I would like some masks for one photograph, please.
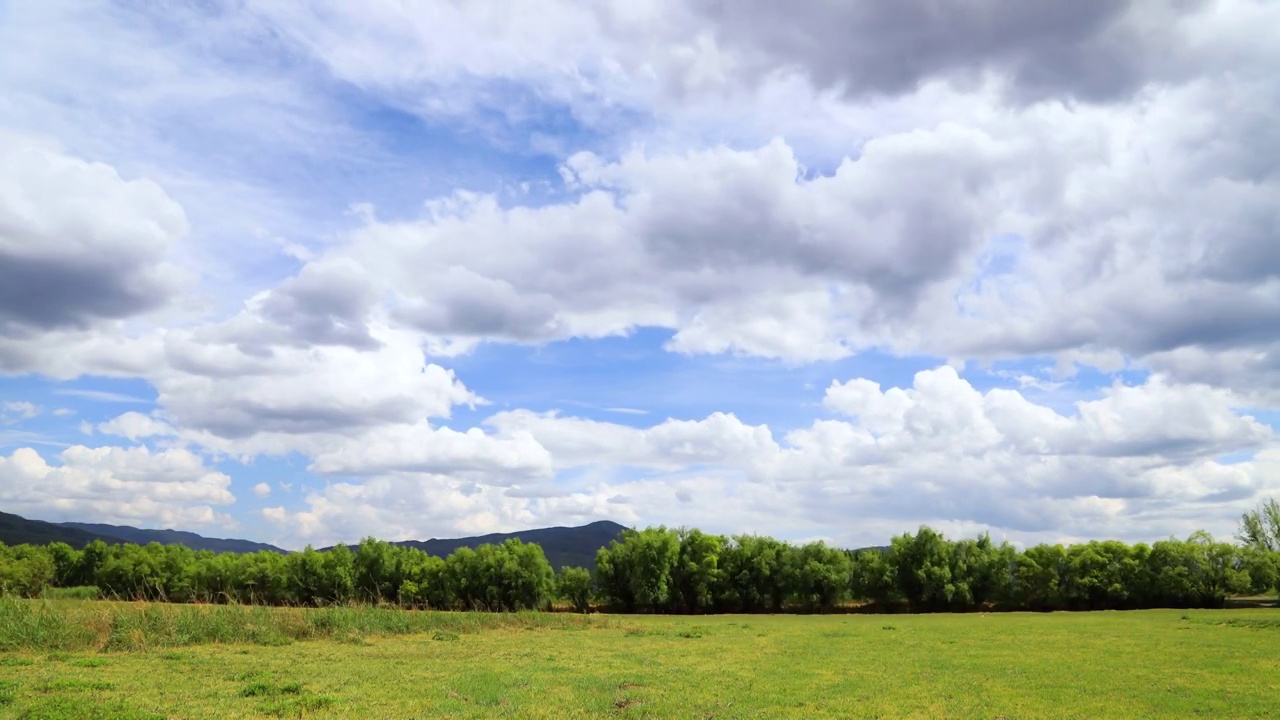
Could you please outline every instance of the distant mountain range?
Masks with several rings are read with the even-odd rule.
[[[16,515],[0,512],[0,542],[10,545],[62,542],[79,549],[95,540],[101,540],[109,544],[133,543],[143,545],[153,542],[168,545],[183,545],[195,550],[244,553],[263,551],[286,553],[283,549],[267,544],[235,539],[207,538],[194,533],[171,530],[155,530],[113,525],[68,522],[56,523],[27,519]]]
[[[541,546],[550,564],[557,569],[572,566],[594,568],[596,551],[618,537],[626,527],[612,521],[598,521],[583,526],[542,528],[508,533],[499,533],[455,539],[431,539],[423,541],[412,540],[395,542],[398,546],[417,548],[435,556],[445,557],[461,547],[474,548],[482,544],[497,544],[509,539],[517,539],[527,543],[535,543]]]
[[[80,549],[100,536],[81,530],[52,523],[27,519],[16,515],[0,512],[0,541],[8,545],[30,544],[39,545],[62,542]],[[118,539],[102,537],[103,540],[112,544],[124,542]]]
[[[109,544],[133,543],[143,545],[153,542],[168,545],[183,545],[194,550],[242,553],[264,551],[288,553],[283,549],[267,544],[235,539],[209,538],[193,533],[171,530],[156,530],[104,524],[78,523],[53,523],[23,518],[19,516],[0,512],[0,542],[10,545],[62,542],[79,549],[98,538]],[[430,554],[445,557],[460,547],[474,548],[485,543],[495,544],[511,538],[540,545],[553,567],[579,566],[593,568],[596,551],[618,537],[625,527],[611,521],[599,521],[578,527],[554,527],[454,539],[431,539],[423,541],[400,541],[396,545],[418,548]]]
[[[269,551],[283,554],[288,552],[273,545],[237,539],[209,538],[193,533],[168,529],[157,530],[104,524],[66,522],[57,524],[65,528],[82,531],[105,538],[117,538],[123,542],[145,545],[152,542],[157,542],[164,545],[183,545],[194,550],[207,550],[218,552],[248,553],[263,551]]]

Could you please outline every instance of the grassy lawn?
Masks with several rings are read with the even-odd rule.
[[[590,624],[497,627],[266,645],[212,644],[146,650],[54,652],[24,650],[0,652],[0,718],[250,718],[273,717],[360,718],[566,718],[570,717],[713,718],[1032,718],[1275,717],[1280,701],[1280,610],[1154,611],[1046,615],[594,617]]]

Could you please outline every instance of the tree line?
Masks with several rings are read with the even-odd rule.
[[[1242,545],[1218,542],[1205,533],[1147,544],[1099,541],[1073,545],[1040,545],[1021,550],[986,536],[952,542],[928,527],[895,537],[888,547],[850,552],[817,542],[798,545],[756,535],[723,536],[661,526],[629,531],[597,553],[596,569],[566,568],[556,575],[539,545],[514,540],[458,550],[445,558],[367,537],[354,551],[346,546],[281,555],[271,552],[240,554],[194,551],[177,545],[107,545],[98,540],[79,551],[65,544],[0,546],[0,593],[37,598],[52,588],[96,586],[102,596],[138,600],[316,606],[353,603],[391,603],[418,608],[503,611],[547,608],[560,598],[582,612],[594,607],[621,612],[681,613],[827,611],[852,602],[881,611],[1054,610],[1220,607],[1230,595],[1275,592],[1280,574],[1280,511],[1273,500],[1242,521]]]
[[[863,602],[882,611],[1055,610],[1221,607],[1230,595],[1274,592],[1280,568],[1275,551],[1218,542],[1205,533],[1150,544],[1097,541],[1075,545],[1040,545],[1020,551],[1007,543],[994,543],[987,535],[955,542],[926,527],[894,538],[890,547],[848,552],[817,543],[794,546],[761,536],[721,537],[690,530],[658,528],[628,532],[623,540],[599,551],[596,580],[600,597],[606,605],[628,612],[735,612],[828,611],[847,601]]]
[[[398,603],[406,606],[443,609],[509,611],[544,608],[555,595],[555,575],[540,546],[515,539],[474,548],[460,548],[445,559],[368,537],[354,551],[343,544],[322,552],[312,548],[286,555],[268,551],[241,554],[194,550],[178,545],[105,544],[98,539],[79,551],[66,544],[0,546],[0,593],[36,598],[51,588],[95,586],[103,597],[132,600],[308,606]]]

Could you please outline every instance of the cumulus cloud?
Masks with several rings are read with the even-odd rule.
[[[308,263],[297,276],[249,300],[244,311],[224,324],[205,333],[206,337],[234,343],[247,354],[266,354],[271,346],[286,344],[302,348],[318,345],[344,346],[359,350],[375,349],[380,343],[371,334],[368,327],[375,305],[374,288],[361,266],[348,260],[341,259],[331,262]]]
[[[268,353],[249,352],[221,338],[220,328],[209,328],[188,334],[172,333],[166,340],[165,352],[169,364],[152,379],[167,417],[190,433],[203,433],[211,442],[259,437],[265,443],[308,434],[355,432],[385,425],[416,422],[429,417],[448,417],[454,404],[474,405],[482,400],[460,382],[450,370],[428,362],[413,335],[389,330],[377,331],[378,347],[362,350],[343,345],[300,347],[288,344],[271,347]]]
[[[265,483],[258,483],[253,488],[254,493],[259,497],[268,497],[271,493],[271,487]]]
[[[578,3],[551,0],[496,12],[492,4],[427,2],[411,8],[393,3],[370,3],[358,12],[341,4],[278,2],[260,4],[253,9],[343,79],[394,98],[422,113],[457,114],[487,107],[484,85],[501,81],[523,83],[573,107],[588,120],[606,116],[609,103],[638,106],[735,93],[788,73],[800,73],[820,88],[832,87],[853,97],[906,94],[932,79],[968,83],[987,74],[1000,77],[1020,100],[1062,96],[1094,101],[1121,100],[1152,81],[1177,81],[1214,58],[1195,31],[1227,10],[1236,18],[1251,13],[1248,2],[1130,1],[1083,5],[1043,0],[1010,8],[992,0],[960,0],[942,7],[920,0],[883,5],[871,2],[805,3],[785,11],[767,2],[724,2],[720,0]],[[435,89],[432,101],[413,93]]]
[[[231,523],[230,516],[213,508],[232,504],[236,499],[229,489],[231,478],[206,466],[200,457],[186,450],[176,449],[154,452],[145,447],[88,447],[77,445],[63,450],[52,464],[33,448],[20,448],[7,457],[0,455],[0,472],[7,480],[0,488],[0,501],[15,512],[51,520],[93,520],[114,523],[175,526],[224,526]]]
[[[851,95],[906,93],[934,77],[965,81],[989,72],[1006,80],[1018,98],[1071,97],[1087,100],[1120,100],[1152,80],[1178,77],[1186,73],[1194,43],[1184,24],[1196,23],[1209,2],[1171,0],[1077,3],[1042,0],[1012,6],[993,0],[959,0],[942,5],[922,0],[887,3],[864,2],[808,3],[787,10],[766,0],[743,2],[694,0],[693,7],[718,30],[718,37],[730,49],[750,59],[742,64],[763,73],[782,65],[799,68],[821,86],[834,86]]]
[[[1105,390],[1102,399],[1078,402],[1074,416],[1064,416],[1047,407],[1032,403],[1017,391],[997,388],[981,394],[951,368],[946,366],[917,374],[913,387],[882,390],[878,384],[864,379],[832,384],[825,395],[825,406],[851,418],[865,440],[878,451],[909,453],[920,448],[961,447],[976,452],[1007,445],[1025,454],[1041,455],[1112,457],[1156,457],[1175,462],[1186,457],[1213,456],[1266,447],[1273,437],[1269,427],[1233,411],[1238,403],[1229,393],[1204,386],[1171,386],[1158,376],[1139,386],[1117,385]]]
[[[394,540],[446,537],[450,533],[481,534],[501,528],[528,527],[538,516],[519,500],[505,497],[500,488],[484,487],[438,475],[396,475],[369,479],[359,483],[334,483],[305,495],[306,510],[294,511],[281,507],[263,509],[263,516],[280,525],[281,533],[288,533],[294,544],[314,543],[318,545],[349,541],[376,531],[379,538]]]
[[[618,334],[642,325],[678,328],[672,348],[709,352],[731,349],[802,359],[847,354],[860,334],[859,322],[910,315],[926,289],[955,273],[963,257],[983,242],[982,219],[998,213],[995,179],[1001,170],[1015,173],[1017,152],[981,132],[948,126],[937,131],[884,138],[868,143],[857,160],[846,160],[832,175],[806,179],[793,151],[780,140],[752,151],[717,149],[656,158],[636,151],[613,163],[588,154],[569,158],[563,172],[583,193],[575,202],[538,208],[502,208],[493,197],[462,194],[436,203],[428,220],[398,223],[371,222],[338,255],[365,265],[400,297],[399,318],[420,330],[442,337],[527,341]],[[756,305],[771,307],[758,324],[733,322]],[[836,317],[855,314],[843,324]]]
[[[997,4],[988,0],[812,3],[782,10],[768,3],[705,0],[590,3],[306,3],[276,0],[187,11],[165,18],[43,4],[20,9],[4,38],[2,124],[60,129],[76,152],[11,134],[0,141],[0,289],[0,372],[143,377],[157,390],[155,413],[128,412],[86,430],[240,457],[302,455],[327,486],[304,491],[305,508],[263,508],[261,517],[307,539],[347,540],[370,531],[406,538],[601,517],[705,524],[713,497],[719,528],[873,540],[920,520],[963,531],[1001,527],[1031,538],[1230,530],[1241,504],[1276,485],[1272,431],[1246,409],[1280,407],[1280,254],[1276,254],[1280,5],[1244,0]],[[875,351],[966,360],[1026,358],[1056,362],[1060,378],[979,390],[949,367],[926,371],[899,389],[863,377],[830,385],[819,418],[790,432],[723,411],[636,427],[507,406],[477,429],[443,427],[456,407],[484,404],[449,364],[481,343],[535,343],[626,335],[639,328],[664,328],[671,353],[753,355],[799,365]],[[432,177],[457,191],[427,198],[421,215],[372,212],[389,192],[372,185],[349,226],[257,222],[267,201],[256,183],[288,166],[307,169],[307,210],[336,201],[311,196],[330,160],[349,153],[384,161],[376,129],[331,127],[323,91],[335,80],[385,109],[464,129],[489,147],[554,157],[561,175],[546,201]],[[1154,371],[1139,385],[1118,384],[1070,407],[1029,399],[1057,392],[1076,366]],[[33,478],[118,477],[122,466],[78,456],[42,468],[25,449],[4,460]],[[170,263],[175,253],[206,272],[194,285],[239,291],[226,297],[190,299]],[[264,77],[251,79],[222,62],[251,46],[289,62],[253,64]],[[252,159],[190,163],[242,136]],[[248,273],[224,246],[291,261]],[[190,210],[195,234],[234,227],[229,244],[185,245]],[[200,44],[137,41],[204,28]],[[140,323],[186,296],[181,321]],[[80,97],[110,122],[88,123],[64,98]],[[547,138],[547,112],[584,132]],[[40,43],[46,20],[76,42]],[[112,160],[114,142],[146,160]],[[130,464],[164,455],[136,448]],[[167,128],[196,129],[181,144]]]
[[[70,156],[45,143],[7,133],[0,135],[0,288],[0,326],[6,335],[38,333],[45,330],[84,329],[102,321],[122,319],[160,307],[175,293],[177,274],[165,258],[174,243],[188,232],[184,211],[155,184],[146,179],[124,180],[111,167]]]
[[[486,434],[477,427],[462,432],[420,424],[389,426],[367,436],[335,441],[330,447],[316,453],[309,469],[326,474],[371,475],[393,472],[428,473],[458,478],[477,476],[493,484],[501,484],[522,478],[550,477],[553,473],[551,454],[527,433],[516,433],[500,439]]]
[[[865,378],[831,384],[824,405],[844,419],[823,419],[776,439],[769,428],[748,426],[729,415],[714,415],[700,422],[670,421],[645,429],[523,412],[498,414],[488,422],[501,432],[528,432],[551,451],[559,469],[631,466],[649,471],[641,476],[689,496],[690,486],[678,489],[690,467],[704,467],[700,481],[724,487],[775,486],[790,506],[823,526],[840,527],[841,516],[895,518],[901,523],[929,522],[950,527],[1013,529],[1025,537],[1115,535],[1142,537],[1137,528],[1157,527],[1174,507],[1199,511],[1176,520],[1179,531],[1207,515],[1215,532],[1229,532],[1241,506],[1257,494],[1277,487],[1271,464],[1263,459],[1275,442],[1271,428],[1236,410],[1239,401],[1229,393],[1204,386],[1171,385],[1157,376],[1141,385],[1109,387],[1097,400],[1080,401],[1065,415],[1009,389],[977,390],[948,366],[919,373],[910,387],[885,389]],[[604,484],[637,500],[615,473]],[[1214,459],[1242,453],[1256,457],[1240,462]],[[732,503],[720,502],[719,513],[739,513]],[[667,514],[670,494],[653,504]]]
[[[621,334],[641,325],[675,330],[669,349],[694,353],[738,352],[801,361],[842,357],[872,347],[956,357],[1057,356],[1067,361],[1116,355],[1157,364],[1161,354],[1202,347],[1215,354],[1243,346],[1266,352],[1280,309],[1270,252],[1280,184],[1256,159],[1280,151],[1268,118],[1280,100],[1262,67],[1240,62],[1241,70],[1226,80],[1212,74],[1148,89],[1139,103],[1074,106],[1046,101],[1009,113],[987,86],[937,95],[941,108],[930,115],[903,99],[915,124],[873,134],[825,174],[806,170],[788,137],[747,149],[725,147],[670,152],[634,150],[614,160],[586,152],[569,157],[561,170],[576,199],[536,208],[502,205],[495,196],[461,193],[432,202],[426,219],[370,223],[331,256],[365,266],[396,297],[395,320],[466,349],[478,339],[530,342]],[[1258,37],[1238,53],[1253,60],[1275,54]],[[1202,30],[1204,41],[1222,50],[1225,32]],[[1160,367],[1174,374],[1186,363],[1165,363]]]
[[[154,417],[131,411],[116,417],[111,420],[97,425],[96,430],[101,433],[123,437],[135,441],[145,438],[161,436],[172,436],[177,434],[175,429],[167,423]]]
[[[673,471],[691,466],[710,465],[739,465],[766,462],[779,451],[768,427],[745,425],[733,414],[715,413],[701,421],[669,420],[645,429],[572,417],[561,417],[554,413],[540,414],[527,411],[498,413],[486,421],[502,437],[531,437],[547,449],[558,469],[594,465],[634,466]]]
[[[847,544],[878,542],[875,532],[893,533],[922,522],[959,532],[991,530],[1029,541],[1113,536],[1134,539],[1203,527],[1229,534],[1240,511],[1259,494],[1276,490],[1273,431],[1242,411],[1234,394],[1207,386],[1174,384],[1156,375],[1140,385],[1116,384],[1064,413],[1007,388],[979,391],[948,365],[918,373],[910,387],[886,388],[863,377],[830,384],[823,405],[835,416],[777,436],[767,425],[748,425],[729,413],[715,413],[702,420],[669,420],[644,428],[525,410],[499,412],[485,421],[492,433],[400,426],[365,436],[327,437],[313,451],[312,471],[360,479],[331,482],[306,493],[304,510],[275,509],[270,518],[287,526],[291,543],[346,541],[372,529],[397,538],[517,529],[530,525],[610,517],[625,522],[683,522],[725,532],[756,531],[811,535],[815,527]],[[717,497],[714,517],[706,515],[705,498]]]

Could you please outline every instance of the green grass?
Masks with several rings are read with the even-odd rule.
[[[317,609],[147,603],[28,600],[0,598],[0,651],[29,649],[61,652],[86,649],[133,651],[216,643],[284,646],[296,641],[330,639],[356,643],[369,636],[439,633],[444,637],[497,628],[579,627],[609,621],[577,615],[553,613],[466,613],[409,611],[400,609],[356,606]]]
[[[458,631],[416,619],[426,629],[415,633],[367,633],[355,644],[340,636],[289,645],[230,643],[192,644],[178,652],[142,643],[130,651],[82,647],[60,662],[35,649],[0,652],[0,658],[30,661],[2,666],[0,718],[135,720],[157,718],[666,718],[1052,718],[1273,717],[1280,692],[1280,617],[1275,610],[1084,612],[1080,613],[863,616],[594,617],[566,622],[520,623],[498,615]],[[79,663],[96,657],[109,659],[105,665]],[[436,640],[438,632],[457,635],[449,642]]]
[[[41,599],[52,600],[91,600],[96,599],[101,595],[98,587],[94,586],[81,586],[77,587],[57,588],[51,587],[45,588],[40,595]]]

